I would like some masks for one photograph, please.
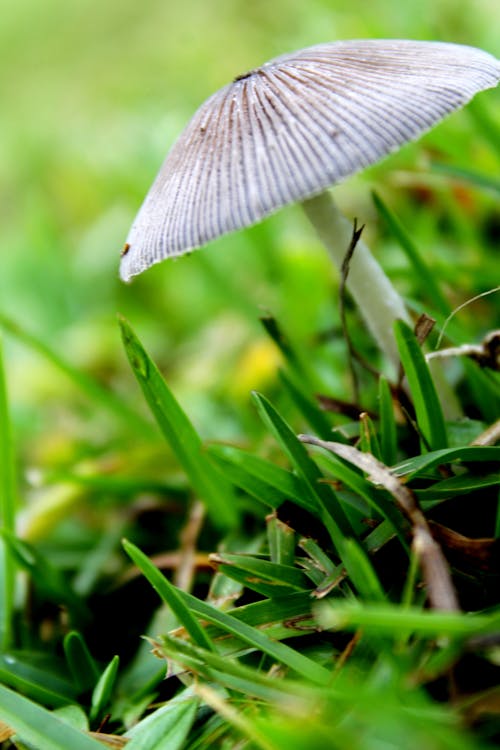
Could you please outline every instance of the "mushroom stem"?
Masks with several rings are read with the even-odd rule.
[[[400,360],[393,332],[395,320],[400,319],[412,324],[404,302],[365,243],[359,240],[350,264],[347,285],[372,335],[397,372]],[[335,264],[340,270],[347,250],[352,238],[352,224],[338,209],[329,192],[325,191],[317,196],[302,202],[303,209]],[[455,394],[446,380],[441,363],[433,360],[429,364],[446,419],[457,419],[463,415],[460,405]]]
[[[397,368],[399,363],[399,357],[393,331],[394,323],[398,318],[411,323],[403,301],[365,243],[359,240],[350,265],[347,285],[373,337],[392,364]],[[301,205],[335,264],[340,270],[352,236],[352,225],[338,209],[329,192],[325,192],[305,201]]]

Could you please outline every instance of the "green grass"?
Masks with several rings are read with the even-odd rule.
[[[472,444],[500,415],[500,372],[455,357],[443,364],[445,386],[426,361],[448,314],[469,298],[498,286],[500,91],[490,91],[419,141],[335,190],[344,213],[366,225],[365,238],[414,313],[427,312],[438,321],[423,349],[404,324],[396,332],[405,377],[404,388],[355,364],[360,400],[354,399],[338,307],[338,279],[298,209],[287,208],[260,225],[222,239],[186,258],[155,267],[126,287],[117,278],[119,251],[131,221],[168,147],[201,100],[240,72],[283,52],[320,41],[371,36],[433,38],[476,44],[499,55],[499,9],[487,0],[352,3],[280,0],[270,3],[210,2],[101,3],[21,0],[4,11],[0,33],[0,179],[2,228],[0,410],[0,716],[5,748],[101,748],[104,735],[134,750],[200,750],[235,747],[297,750],[389,747],[482,750],[498,746],[500,444]],[[446,329],[442,347],[479,342],[500,324],[500,294],[488,294],[457,312]],[[447,559],[462,612],[430,609],[426,592],[439,602],[442,569],[419,521],[422,512]],[[384,364],[348,299],[347,320],[353,348],[371,362]],[[392,470],[374,477],[370,453]],[[318,448],[297,438],[304,433],[325,442]]]

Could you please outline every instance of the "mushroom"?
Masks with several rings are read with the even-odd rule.
[[[327,188],[374,163],[426,131],[452,111],[466,104],[478,91],[496,86],[500,78],[500,61],[482,50],[457,44],[404,40],[357,40],[322,44],[273,59],[260,67],[240,75],[202,104],[170,151],[131,228],[122,254],[120,274],[125,281],[165,258],[182,255],[226,233],[252,225],[287,204],[299,201],[336,264],[340,267],[352,233],[351,223],[336,209]],[[395,318],[408,319],[404,303],[364,243],[358,243],[346,283],[375,339],[392,362],[398,362],[392,328]]]

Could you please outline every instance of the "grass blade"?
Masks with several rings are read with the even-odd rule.
[[[52,707],[59,707],[73,701],[75,697],[75,690],[74,685],[68,678],[64,671],[64,664],[59,664],[58,660],[43,653],[30,650],[14,650],[4,654],[0,654],[0,681],[36,701]]]
[[[71,631],[65,636],[63,645],[67,663],[78,692],[83,692],[94,686],[99,678],[99,672],[96,664],[90,653],[84,640],[80,633],[76,631]]]
[[[170,608],[195,642],[200,646],[209,650],[214,650],[214,646],[205,631],[190,611],[181,597],[178,589],[169,582],[143,552],[127,540],[123,540],[123,546],[126,552],[148,580],[160,597]]]
[[[447,439],[446,428],[442,411],[427,363],[415,336],[410,327],[402,321],[398,320],[395,324],[395,335],[402,363],[408,382],[412,396],[418,425],[424,443],[424,447],[428,450],[437,450],[447,447]]]
[[[210,463],[199,435],[171,392],[158,369],[146,352],[128,324],[124,319],[119,319],[124,346],[133,371],[154,416],[162,432],[187,475],[195,491],[205,503],[212,520],[219,528],[231,528],[237,524],[238,517],[235,498],[232,488]]]
[[[207,452],[214,461],[234,484],[274,510],[286,500],[290,500],[311,513],[318,515],[317,503],[309,497],[307,485],[296,475],[261,458],[236,447],[215,444],[207,446]]]
[[[372,193],[373,201],[378,212],[397,241],[405,253],[414,268],[416,277],[420,280],[422,289],[435,307],[441,314],[447,317],[451,310],[450,306],[436,281],[436,275],[429,268],[423,260],[415,244],[399,220],[383,201],[377,193]]]
[[[171,700],[165,705],[153,712],[127,732],[125,736],[129,738],[127,745],[127,750],[180,750],[184,745],[185,740],[193,724],[200,699],[189,694],[183,693]]]
[[[379,422],[381,460],[388,466],[392,466],[396,462],[397,450],[397,431],[391,392],[387,379],[382,375],[379,380],[379,389],[378,393],[379,405]]]
[[[40,750],[103,750],[103,745],[99,742],[77,730],[59,718],[53,713],[4,686],[0,684],[0,719],[14,729],[21,740]]]
[[[316,465],[291,429],[274,408],[262,395],[255,393],[253,395],[259,413],[263,420],[288,456],[292,464],[306,484],[312,500],[320,511],[322,518],[336,548],[340,551],[343,538],[355,536],[352,526],[335,494],[328,485],[322,484],[323,476]]]
[[[350,579],[362,598],[368,601],[380,602],[384,602],[386,598],[383,588],[368,557],[355,539],[349,539],[344,541],[343,557],[343,561]]]
[[[1,529],[13,535],[15,529],[16,499],[14,472],[14,452],[11,433],[11,426],[9,413],[7,391],[3,361],[3,348],[0,340],[0,517]],[[11,550],[2,537],[0,541],[0,650],[4,651],[10,647],[13,639],[12,628],[15,565]]]
[[[27,571],[35,585],[42,591],[47,598],[57,604],[66,604],[72,616],[86,622],[90,619],[90,612],[87,606],[75,592],[66,579],[63,571],[53,565],[32,545],[4,531],[2,536],[19,565]]]
[[[115,655],[105,669],[99,679],[92,693],[90,716],[92,721],[96,721],[108,706],[118,673],[120,659],[119,656]]]
[[[404,460],[395,465],[391,470],[395,476],[405,476],[407,482],[417,476],[430,473],[434,468],[444,465],[458,463],[493,462],[492,463],[500,462],[500,446],[465,446],[463,447],[451,448],[433,451],[410,458]]]
[[[317,607],[317,613],[322,626],[336,630],[355,630],[360,627],[375,633],[382,633],[390,637],[399,638],[402,634],[406,637],[409,632],[431,638],[447,637],[461,639],[484,634],[498,632],[500,617],[497,612],[491,615],[479,614],[470,614],[466,616],[459,612],[441,612],[388,604],[361,605],[354,602],[330,602]]]
[[[279,377],[285,389],[298,411],[307,422],[310,428],[319,436],[328,439],[332,433],[332,426],[325,414],[316,403],[309,398],[304,392],[302,388],[287,374],[283,371],[279,371]]]

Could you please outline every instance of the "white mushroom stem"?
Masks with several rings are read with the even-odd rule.
[[[394,323],[398,318],[412,324],[404,302],[365,243],[361,239],[357,244],[350,264],[347,285],[369,329],[380,348],[397,371],[400,361],[394,334]],[[303,209],[336,266],[341,269],[348,248],[352,239],[353,225],[338,209],[329,192],[325,191],[317,196],[302,202]],[[455,419],[462,416],[462,410],[454,392],[450,387],[444,375],[440,362],[432,360],[429,364],[444,414],[447,419]]]
[[[370,331],[380,348],[397,369],[399,362],[399,357],[393,331],[395,320],[400,319],[411,323],[403,301],[365,243],[361,239],[357,244],[349,269],[347,285]],[[302,203],[305,212],[330,255],[336,266],[340,269],[352,238],[353,227],[351,222],[339,211],[329,192],[325,192]]]

